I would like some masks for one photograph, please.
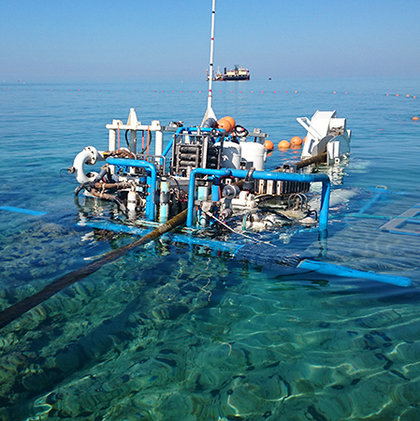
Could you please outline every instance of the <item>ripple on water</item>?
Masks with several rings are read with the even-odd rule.
[[[389,186],[389,190],[416,192],[419,167],[412,162],[419,145],[412,142],[395,153],[394,145],[416,135],[417,126],[405,119],[413,103],[383,95],[351,94],[348,80],[340,82],[350,95],[333,95],[339,114],[346,116],[353,132],[353,153],[342,184],[357,192],[356,198],[330,209],[329,238],[318,238],[318,233],[272,233],[268,239],[278,242],[279,250],[266,253],[254,266],[225,260],[223,256],[186,246],[175,247],[166,241],[148,245],[107,266],[42,303],[4,329],[0,339],[0,417],[9,420],[185,420],[352,420],[419,420],[419,324],[416,288],[401,290],[359,279],[349,279],[295,271],[268,271],[275,257],[284,259],[286,245],[292,256],[304,255],[362,270],[410,276],[418,280],[418,237],[381,232],[382,219],[345,216],[358,211],[376,195],[365,188],[381,183]],[[75,227],[77,209],[70,197],[74,187],[58,176],[59,169],[69,167],[76,153],[89,143],[92,132],[101,132],[112,117],[126,116],[127,105],[138,100],[140,90],[149,104],[142,121],[158,117],[171,122],[174,101],[191,124],[195,124],[201,96],[174,94],[176,99],[162,102],[147,86],[111,86],[99,85],[96,93],[64,89],[46,93],[41,85],[7,93],[9,99],[0,103],[3,154],[0,163],[3,170],[2,199],[5,204],[50,212],[48,217],[37,218],[0,211],[0,269],[2,276],[0,309],[32,295],[61,275],[81,267],[110,250],[131,242],[132,238]],[[303,103],[298,96],[256,95],[243,90],[240,103],[224,91],[219,100],[225,101],[245,126],[262,120],[276,138],[280,130],[293,136],[288,120],[307,113],[307,107],[331,106],[331,98],[324,93],[332,81],[309,81],[312,90]],[[397,216],[417,203],[416,196],[383,194],[367,211],[367,215]],[[273,169],[281,162],[299,155],[292,152],[286,154],[275,150],[267,160],[267,168]],[[98,220],[112,213],[109,207],[90,202]],[[401,88],[396,81],[387,81],[380,92]],[[9,171],[11,155],[18,172]],[[49,165],[39,164],[48,155]],[[372,86],[365,79],[361,86]]]

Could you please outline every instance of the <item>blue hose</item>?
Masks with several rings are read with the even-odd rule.
[[[380,282],[392,284],[403,287],[407,287],[412,285],[412,280],[409,278],[384,274],[380,274],[373,272],[368,272],[356,270],[338,265],[322,262],[313,261],[305,259],[300,262],[297,267],[302,269],[306,269],[329,275],[334,275],[344,277],[361,278],[368,279]]]
[[[31,210],[29,209],[20,208],[11,206],[0,206],[0,210],[2,210],[19,213],[31,215],[36,216],[41,216],[47,214],[47,212]]]

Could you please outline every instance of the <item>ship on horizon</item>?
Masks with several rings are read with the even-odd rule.
[[[226,66],[223,73],[220,72],[220,70],[216,71],[215,75],[213,79],[215,81],[239,81],[250,80],[250,75],[249,70],[243,67],[244,66],[235,65],[233,70],[227,70]],[[207,72],[207,80],[209,79],[208,70]]]

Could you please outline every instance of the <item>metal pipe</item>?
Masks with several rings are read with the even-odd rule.
[[[212,108],[212,93],[213,71],[214,45],[215,21],[215,0],[212,0],[212,12],[211,29],[210,52],[209,76],[209,81],[208,100],[207,109],[205,115],[201,124],[201,127],[204,123],[208,118],[214,118],[216,121],[217,119],[214,112]]]
[[[314,182],[321,182],[323,186],[322,189],[319,220],[319,229],[322,231],[327,229],[328,219],[329,200],[331,185],[330,178],[325,174],[310,174],[288,173],[276,172],[254,171],[252,175],[254,179],[272,180],[281,181]],[[245,178],[248,173],[246,170],[241,170],[231,169],[232,176],[239,178]]]
[[[214,47],[215,25],[215,0],[213,0],[212,3],[212,10],[211,29],[211,33],[210,54],[209,75],[209,85],[208,104],[208,108],[212,108],[212,90],[213,74],[213,70],[214,62],[213,64],[214,54]]]
[[[377,201],[381,198],[381,193],[378,193],[365,205],[360,209],[358,213],[361,214],[362,214],[367,210]]]
[[[278,250],[274,249],[273,262],[277,259],[287,257],[283,263],[292,268],[296,267],[300,269],[314,271],[325,274],[344,277],[362,278],[395,285],[402,287],[407,287],[412,285],[412,280],[406,277],[352,269],[347,267],[330,263],[310,260],[308,259],[300,260],[299,256],[293,257],[282,256]],[[194,245],[204,246],[219,252],[229,252],[233,258],[245,259],[249,261],[250,251],[256,263],[264,261],[266,250],[262,250],[260,245],[247,245],[221,241],[192,237],[188,235],[170,233],[165,235],[172,241]],[[103,230],[108,230],[116,232],[122,232],[137,235],[144,235],[152,230],[119,224],[107,221],[86,221],[88,222],[78,223],[79,226],[86,226]],[[284,269],[285,265],[283,264],[278,266],[279,269]]]
[[[217,170],[215,169],[197,168],[191,172],[190,176],[189,185],[187,213],[187,227],[193,227],[193,213],[195,193],[195,178],[197,174],[208,175],[217,177],[228,176],[232,175],[230,169],[223,169]]]
[[[155,210],[154,195],[156,190],[157,174],[157,170],[154,164],[146,161],[130,159],[108,158],[107,161],[110,165],[131,167],[144,168],[148,170],[151,175],[148,179],[148,183],[150,183],[148,190],[148,194],[146,200],[146,210],[145,215],[147,220],[155,220]]]
[[[256,179],[284,181],[311,182],[321,182],[323,186],[322,189],[320,209],[319,220],[319,229],[322,231],[327,229],[328,219],[328,214],[330,190],[330,178],[325,174],[309,174],[287,173],[276,172],[254,171],[252,177]],[[247,170],[228,169],[222,169],[218,170],[197,168],[191,172],[189,185],[188,206],[187,226],[192,228],[193,224],[194,190],[196,173],[197,174],[211,175],[217,177],[232,175],[234,177],[243,179],[247,176],[248,172]]]
[[[179,127],[173,136],[172,140],[170,141],[163,152],[162,156],[166,157],[166,156],[172,147],[175,151],[175,145],[177,136],[182,133],[182,132],[184,129],[183,127]]]
[[[202,246],[207,247],[217,252],[229,252],[234,256],[238,250],[242,248],[244,245],[231,242],[220,241],[213,239],[208,239],[200,237],[195,237],[185,234],[166,233],[162,235],[163,238],[167,238],[173,242],[177,242],[185,244]],[[83,221],[76,224],[79,226],[111,231],[119,233],[125,233],[133,235],[142,236],[152,232],[152,229],[144,228],[140,228],[140,227],[114,223],[109,221]]]

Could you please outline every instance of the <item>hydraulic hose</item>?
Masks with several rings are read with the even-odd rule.
[[[127,209],[123,202],[117,197],[111,194],[100,192],[95,188],[90,188],[90,192],[92,195],[101,199],[111,201],[115,203],[118,207],[121,212],[126,216],[127,216]]]

